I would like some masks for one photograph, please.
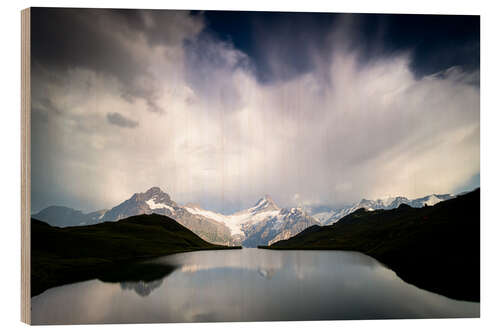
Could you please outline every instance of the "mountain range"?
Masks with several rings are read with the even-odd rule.
[[[425,204],[420,208],[414,208],[404,203],[391,210],[371,210],[360,208],[332,225],[324,226],[312,226],[293,237],[262,248],[281,250],[337,250],[358,251],[373,257],[396,272],[402,279],[421,288],[457,299],[478,302],[480,298],[480,188],[470,192],[458,194],[449,200],[444,200],[433,205]],[[436,199],[431,198],[431,203]]]
[[[230,215],[225,215],[217,213],[197,207],[191,206],[186,208],[193,214],[201,216],[215,220],[228,226],[234,239],[241,240],[241,244],[246,247],[255,247],[262,244],[271,244],[279,240],[286,239],[298,233],[308,227],[320,223],[300,208],[279,208],[269,195],[265,195],[252,207],[248,209],[240,211]]]
[[[77,226],[90,225],[108,221],[117,221],[128,217],[145,214],[155,214],[167,216],[174,219],[182,225],[189,229],[206,241],[217,244],[234,245],[229,228],[220,222],[197,215],[192,214],[185,208],[173,201],[168,194],[164,192],[158,187],[153,187],[143,193],[135,193],[128,199],[116,206],[110,209],[93,212],[86,214],[70,208],[58,206],[51,206],[32,216],[34,218],[48,223],[53,226]]]
[[[412,200],[400,196],[383,199],[371,200],[363,199],[357,203],[341,209],[333,209],[325,208],[312,214],[310,210],[301,207],[285,208],[280,208],[268,194],[258,200],[254,206],[235,213],[227,215],[204,209],[196,204],[179,205],[166,193],[158,187],[153,187],[145,192],[133,194],[130,198],[111,208],[88,213],[62,206],[49,206],[31,217],[59,227],[91,225],[107,221],[117,221],[132,216],[147,214],[157,214],[167,216],[174,219],[206,241],[217,244],[230,245],[242,245],[246,247],[255,247],[259,245],[268,245],[294,236],[312,225],[329,225],[335,223],[343,217],[361,208],[369,210],[387,209],[394,209],[403,203],[416,208],[433,205],[437,203],[455,197],[451,195],[430,195]]]
[[[341,209],[331,209],[325,208],[312,214],[315,219],[319,221],[321,225],[330,225],[338,221],[342,218],[356,211],[361,208],[371,211],[382,209],[387,210],[398,208],[402,203],[414,208],[421,208],[427,206],[432,206],[440,202],[454,198],[456,195],[446,194],[432,194],[411,200],[403,196],[391,197],[373,200],[363,199],[357,203]]]

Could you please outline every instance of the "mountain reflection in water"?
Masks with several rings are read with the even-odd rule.
[[[133,281],[125,282],[120,282],[120,287],[124,290],[131,290],[135,291],[138,295],[145,297],[150,295],[153,291],[161,286],[163,282],[163,279],[159,279],[161,280],[157,280],[148,282],[144,281],[132,282]]]
[[[298,320],[373,319],[392,318],[430,318],[479,317],[479,303],[457,301],[420,289],[401,280],[395,273],[372,258],[360,253],[340,251],[278,251],[254,249],[226,251],[203,251],[176,254],[147,261],[136,267],[120,269],[108,276],[93,280],[50,289],[32,299],[32,322],[38,324],[182,322]]]

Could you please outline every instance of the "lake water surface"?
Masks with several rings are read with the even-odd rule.
[[[411,318],[479,317],[479,303],[457,301],[420,289],[401,280],[395,273],[372,258],[356,252],[334,251],[283,251],[252,249],[191,252],[167,256],[150,261],[174,267],[170,274],[153,281],[127,281],[112,283],[93,280],[52,288],[37,296],[32,298],[32,323],[37,324],[184,322],[297,320]]]

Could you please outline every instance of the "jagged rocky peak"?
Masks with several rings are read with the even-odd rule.
[[[145,192],[140,194],[141,195],[142,194],[142,198],[141,199],[145,200],[149,200],[153,199],[156,203],[162,202],[167,203],[171,202],[171,200],[170,196],[159,187],[155,186],[156,187],[152,187]]]
[[[279,210],[279,208],[273,200],[267,193],[266,195],[259,199],[255,205],[252,208],[248,209],[252,212],[259,212],[270,211]]]
[[[157,195],[169,195],[162,191],[160,187],[154,186],[156,187],[152,187],[145,192],[146,195],[151,197]]]
[[[176,208],[179,206],[173,201],[172,201],[169,195],[161,190],[161,188],[157,187],[153,187],[142,193],[136,193],[129,199],[125,201],[119,205],[113,208],[114,211],[124,208],[131,210],[134,206],[136,210],[138,210],[133,213],[136,215],[144,213],[149,214],[152,210],[169,207],[172,208]],[[105,219],[109,217],[111,213],[105,215]],[[126,216],[131,216],[132,210]]]

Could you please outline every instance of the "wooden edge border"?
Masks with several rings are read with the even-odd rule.
[[[30,208],[31,190],[30,192],[31,168],[30,138],[31,130],[30,122],[31,114],[31,94],[30,69],[31,65],[30,60],[30,29],[31,31],[30,7],[21,11],[21,114],[21,321],[27,324],[31,324],[31,305],[30,260],[31,256],[30,245]]]

